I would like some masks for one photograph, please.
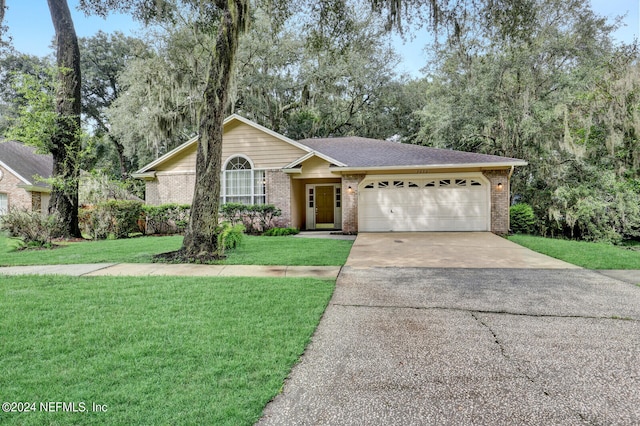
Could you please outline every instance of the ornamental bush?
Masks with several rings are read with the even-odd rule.
[[[83,234],[92,239],[116,239],[129,237],[130,235],[144,231],[141,219],[143,214],[142,202],[138,201],[124,200],[111,200],[81,209],[79,213],[80,227]]]
[[[535,219],[534,211],[530,205],[525,203],[519,203],[510,207],[510,223],[512,232],[517,234],[520,233],[528,234],[532,232]]]
[[[269,229],[263,233],[263,236],[283,236],[294,235],[299,234],[299,230],[295,228],[283,228],[276,227]]]
[[[63,226],[60,216],[56,213],[50,215],[46,215],[36,211],[30,211],[23,209],[14,209],[0,217],[0,229],[8,232],[10,236],[20,238],[27,247],[34,246],[40,247],[45,246],[50,246],[53,239],[62,236]]]
[[[243,242],[245,228],[242,224],[238,224],[232,225],[228,222],[224,222],[219,226],[218,233],[218,247],[221,255],[224,254],[224,251],[234,249],[238,247]]]
[[[145,215],[146,231],[147,234],[160,234],[183,233],[189,222],[191,205],[186,204],[165,204],[157,206],[147,205],[142,206]]]
[[[260,234],[274,227],[274,219],[282,214],[281,210],[273,205],[269,204],[248,205],[237,203],[228,203],[221,206],[220,211],[223,220],[228,222],[232,225],[241,224],[245,227],[245,232],[251,234]]]

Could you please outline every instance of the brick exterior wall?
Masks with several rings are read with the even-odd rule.
[[[193,196],[195,185],[195,173],[186,172],[178,174],[157,174],[155,180],[146,181],[145,192],[146,203],[150,205],[158,205],[169,203],[192,204]],[[285,173],[277,169],[265,171],[266,189],[266,202],[274,205],[282,210],[282,216],[276,219],[276,225],[284,227],[290,226],[291,222],[291,190],[290,177]]]
[[[342,197],[343,201],[342,206],[342,229],[344,233],[358,232],[358,184],[364,179],[364,175],[342,175]],[[349,191],[349,187],[351,187],[351,191]]]
[[[266,189],[266,204],[272,204],[281,209],[282,215],[274,220],[277,227],[287,227],[291,226],[291,177],[279,169],[265,170]]]
[[[31,192],[17,186],[25,183],[2,166],[0,168],[3,177],[0,181],[0,193],[7,194],[9,209],[25,209],[29,210],[32,209],[32,197]]]
[[[487,171],[483,172],[484,176],[490,181],[491,189],[491,232],[500,235],[506,235],[509,231],[509,217],[510,195],[510,184],[508,174],[509,170],[498,170],[496,171]],[[500,190],[497,185],[502,183],[502,189]]]
[[[195,172],[185,172],[178,174],[157,174],[155,180],[146,182],[145,191],[145,195],[146,203],[150,205],[159,205],[168,203],[191,204],[193,197],[195,186]]]

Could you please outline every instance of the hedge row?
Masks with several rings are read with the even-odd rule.
[[[240,224],[244,226],[246,234],[260,234],[265,232],[274,227],[274,219],[282,214],[281,210],[273,205],[269,204],[247,205],[236,203],[228,203],[221,206],[220,211],[223,220],[229,222],[233,225]]]
[[[82,208],[79,213],[80,227],[83,234],[93,239],[110,239],[125,238],[133,234],[143,233],[150,234],[164,234],[183,233],[189,221],[190,213],[190,205],[178,204],[166,204],[158,206],[146,205],[139,201],[119,200],[111,200]],[[245,205],[233,203],[221,205],[221,220],[230,223],[233,228],[237,225],[242,225],[247,233],[255,234],[264,232],[274,227],[274,218],[281,215],[281,210],[272,205]]]

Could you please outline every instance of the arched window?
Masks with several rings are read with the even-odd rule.
[[[264,170],[257,170],[253,169],[251,162],[248,158],[241,156],[234,156],[228,160],[223,170],[221,203],[265,204],[265,174]]]

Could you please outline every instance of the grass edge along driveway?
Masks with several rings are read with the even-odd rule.
[[[13,425],[70,424],[187,424],[249,425],[258,420],[266,403],[280,391],[284,380],[308,343],[333,292],[335,282],[315,279],[146,277],[96,277],[18,276],[0,281],[0,367],[0,392],[2,401],[37,402],[36,412],[0,412],[0,423]],[[86,412],[41,412],[39,403],[50,401],[75,402],[78,410],[83,402]],[[106,406],[106,413],[90,412],[94,403]]]
[[[527,235],[515,235],[507,237],[509,240],[532,250],[584,268],[595,270],[640,270],[640,251],[638,246],[633,249],[606,243],[602,243],[568,240],[549,238]]]
[[[150,263],[154,254],[178,250],[182,243],[182,236],[169,236],[157,237],[153,236],[116,240],[75,242],[65,244],[53,249],[15,251],[15,241],[0,234],[0,266],[46,265],[96,263]],[[227,252],[227,258],[219,263],[224,264],[301,266],[343,266],[354,242],[346,240],[301,238],[289,237],[268,237],[246,236],[239,248]]]

